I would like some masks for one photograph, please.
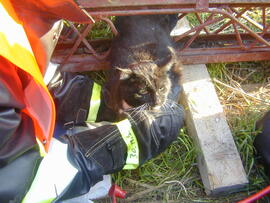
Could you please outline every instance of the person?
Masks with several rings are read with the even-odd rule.
[[[8,0],[0,0],[0,45],[0,135],[0,202],[22,202],[26,203],[49,202],[69,202],[76,198],[82,197],[96,183],[102,179],[103,175],[108,174],[124,169],[134,169],[163,151],[177,137],[179,129],[183,126],[183,110],[175,101],[155,112],[148,111],[130,112],[125,119],[118,122],[98,122],[94,120],[97,112],[102,108],[102,104],[98,107],[92,103],[96,98],[93,90],[103,90],[87,77],[78,74],[51,90],[53,98],[43,80],[45,71],[58,35],[59,29],[55,30],[54,25],[62,18],[82,23],[91,21],[72,0],[42,0],[38,1],[32,0],[17,0],[16,2]],[[78,84],[85,85],[92,90],[92,94],[80,94],[70,87],[77,84],[81,80],[86,81]],[[55,125],[55,115],[64,135],[56,139],[52,138]],[[85,102],[77,103],[72,102],[70,107],[68,101],[73,101],[74,94]],[[64,118],[70,116],[69,122],[61,121],[61,111]],[[63,100],[57,101],[57,96],[65,95]],[[47,38],[46,33],[53,33]],[[54,32],[49,32],[52,28]]]

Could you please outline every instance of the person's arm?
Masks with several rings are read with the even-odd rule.
[[[58,123],[68,129],[63,137],[68,147],[68,156],[71,163],[78,171],[74,178],[65,190],[57,197],[57,201],[63,201],[78,196],[83,195],[92,186],[97,182],[101,180],[103,175],[113,173],[125,169],[134,169],[141,165],[148,160],[156,156],[162,152],[176,139],[183,124],[183,120],[184,116],[182,107],[176,103],[180,92],[180,87],[174,87],[169,99],[168,103],[158,110],[154,111],[148,110],[133,110],[126,111],[126,119],[119,122],[105,122],[95,123],[95,119],[88,119],[93,117],[97,118],[99,113],[104,115],[106,107],[102,99],[102,89],[85,75],[62,73],[60,79],[60,83],[55,82],[50,84],[50,89],[56,103]],[[110,119],[114,118],[109,115]]]
[[[12,63],[0,56],[0,182],[1,180],[0,189],[0,202],[7,202],[12,201],[20,202],[30,186],[33,176],[41,158],[39,151],[39,149],[35,135],[34,125],[31,117],[27,114],[25,110],[23,86],[24,84],[21,83],[19,71]]]
[[[162,109],[157,112],[144,111],[131,113],[126,119],[117,123],[111,123],[89,124],[86,126],[75,126],[68,130],[64,137],[68,145],[69,157],[73,165],[77,168],[79,172],[64,192],[58,197],[57,201],[62,201],[77,196],[82,195],[83,191],[87,191],[97,182],[101,180],[103,175],[113,173],[125,169],[134,169],[141,165],[146,161],[156,156],[162,152],[176,139],[183,124],[183,112],[182,107],[173,102],[167,107]]]

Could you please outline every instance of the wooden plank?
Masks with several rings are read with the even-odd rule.
[[[183,71],[183,95],[181,103],[183,103],[186,109],[186,121],[189,132],[194,139],[198,148],[198,161],[199,169],[206,192],[208,194],[214,195],[222,193],[236,191],[243,187],[248,181],[238,152],[221,106],[205,65],[200,64],[198,65],[185,65]]]

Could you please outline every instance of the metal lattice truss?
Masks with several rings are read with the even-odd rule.
[[[110,40],[87,40],[86,38],[93,27],[95,21],[103,21],[107,23],[114,35],[117,35],[117,31],[108,16],[131,15],[162,14],[171,14],[175,13],[179,14],[179,20],[186,16],[189,21],[189,27],[180,31],[174,38],[177,43],[177,48],[178,54],[184,64],[223,62],[265,60],[270,60],[270,0],[264,0],[197,0],[143,0],[139,1],[127,0],[101,0],[97,1],[77,0],[81,7],[88,13],[90,18],[93,19],[91,23],[77,26],[70,22],[69,23],[71,30],[64,35],[58,45],[55,52],[54,61],[62,64],[62,68],[66,71],[80,71],[105,69],[109,67],[108,61],[106,59],[110,51]]]

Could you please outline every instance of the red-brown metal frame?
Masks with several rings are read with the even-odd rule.
[[[227,62],[257,60],[270,60],[270,30],[270,2],[259,0],[232,0],[228,1],[216,0],[156,0],[142,0],[138,1],[128,0],[101,0],[97,1],[80,0],[76,1],[96,20],[102,20],[108,23],[115,35],[117,35],[117,31],[107,16],[132,15],[161,14],[166,14],[179,13],[179,20],[188,14],[193,13],[199,23],[180,35],[173,38],[179,43],[183,44],[178,50],[178,54],[184,64]],[[106,60],[109,50],[104,53],[97,53],[91,45],[96,46],[97,42],[95,41],[88,42],[85,37],[92,28],[92,24],[86,25],[80,33],[74,24],[70,23],[71,28],[77,33],[78,38],[67,45],[65,41],[60,42],[57,47],[54,58],[55,61],[62,64],[63,69],[69,71],[76,71],[95,70],[108,68],[108,63]],[[254,7],[261,12],[261,18],[259,22],[247,15]],[[76,54],[77,48],[85,46],[90,54]],[[226,19],[227,21],[221,26],[214,30],[209,29],[214,25],[222,22]],[[224,34],[224,30],[230,26],[232,26],[231,32]],[[207,14],[207,17],[204,21],[200,15]],[[68,53],[62,48],[69,45]],[[205,47],[196,46],[196,44],[202,45],[205,42]],[[256,32],[251,29],[258,29]],[[208,44],[215,44],[209,47]],[[99,43],[107,42],[106,40]]]

